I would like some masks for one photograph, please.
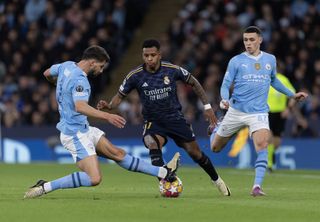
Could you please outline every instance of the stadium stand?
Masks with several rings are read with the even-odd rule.
[[[28,0],[24,1],[0,1],[0,93],[1,97],[0,102],[1,116],[4,127],[12,127],[22,125],[33,125],[37,126],[55,124],[58,119],[57,107],[54,97],[54,88],[48,85],[41,73],[52,64],[66,60],[78,60],[81,53],[88,45],[98,44],[106,48],[112,59],[111,65],[107,71],[112,70],[127,47],[132,38],[134,30],[140,25],[150,2],[146,0],[121,0],[111,1],[95,0],[91,1],[81,0],[50,1],[42,0]],[[95,89],[94,94],[100,93],[109,80],[109,75],[107,74],[92,80]]]
[[[293,115],[287,120],[286,136],[320,137],[320,49],[320,0],[253,1],[188,0],[167,26],[168,31],[157,36],[161,41],[164,59],[188,69],[199,79],[205,89],[212,104],[220,115],[218,106],[220,98],[219,90],[228,59],[243,50],[241,30],[248,25],[257,25],[262,29],[264,38],[263,49],[276,55],[284,73],[294,85],[297,90],[304,90],[310,94],[309,100],[299,105],[302,112],[307,120],[307,124],[300,124]],[[106,1],[99,0],[89,1],[59,1],[29,0],[22,3],[15,1],[5,1],[0,3],[0,48],[0,96],[0,106],[4,126],[54,124],[58,117],[52,113],[56,110],[53,89],[43,82],[41,71],[49,64],[74,57],[89,44],[97,43],[102,45],[111,53],[113,68],[126,65],[117,61],[128,47],[136,27],[146,23],[138,16],[148,11],[149,1],[128,0]],[[181,86],[179,95],[187,118],[191,121],[201,120],[202,106],[190,88]],[[120,109],[131,124],[141,124],[140,105],[134,93]],[[104,75],[106,79],[93,81],[97,88],[96,94],[101,93],[103,87],[110,79],[110,75]],[[122,69],[129,71],[131,64]],[[137,51],[135,56],[139,57],[141,51]],[[150,37],[148,33],[142,32],[146,37]]]

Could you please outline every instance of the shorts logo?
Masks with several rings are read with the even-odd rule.
[[[260,70],[261,66],[260,63],[255,63],[255,68],[256,70]]]
[[[76,85],[76,91],[79,92],[83,92],[84,88],[82,85],[78,85],[77,87]]]
[[[271,66],[268,62],[265,66],[265,67],[267,70],[271,70]]]
[[[164,76],[164,84],[168,85],[169,83],[170,85],[170,78],[169,80],[168,76]]]

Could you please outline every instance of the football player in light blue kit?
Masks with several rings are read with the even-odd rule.
[[[140,172],[169,180],[174,180],[180,154],[176,153],[171,161],[165,167],[157,167],[128,154],[123,150],[115,146],[104,136],[104,132],[97,128],[89,126],[87,119],[88,116],[98,118],[107,122],[119,128],[123,128],[126,122],[125,119],[120,116],[98,110],[88,105],[88,100],[91,92],[91,88],[87,78],[88,75],[99,75],[109,63],[110,59],[106,51],[101,46],[91,46],[84,51],[81,61],[77,63],[72,61],[56,64],[47,69],[44,74],[48,81],[56,84],[56,99],[59,105],[60,121],[56,126],[60,132],[60,139],[63,146],[71,153],[73,158],[80,170],[61,178],[48,182],[41,179],[25,193],[24,198],[34,198],[58,189],[73,188],[84,186],[88,187],[98,185],[101,181],[102,176],[100,170],[97,155],[113,160],[122,167],[128,170],[136,172]]]
[[[303,92],[294,93],[285,87],[276,77],[276,60],[275,56],[267,53],[260,50],[260,46],[262,42],[262,38],[260,29],[254,26],[250,26],[244,31],[243,40],[246,51],[232,58],[229,62],[221,88],[221,99],[220,108],[228,110],[218,129],[213,130],[214,132],[210,138],[211,148],[213,152],[217,152],[221,151],[234,134],[242,128],[248,126],[257,154],[257,158],[255,164],[255,175],[254,184],[251,193],[252,196],[261,196],[265,195],[261,188],[267,165],[267,148],[270,135],[269,130],[268,114],[269,108],[267,104],[267,100],[270,84],[278,91],[288,96],[297,100],[304,100],[308,95]],[[234,87],[231,97],[229,91],[232,83]]]

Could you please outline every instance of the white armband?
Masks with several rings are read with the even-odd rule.
[[[204,110],[207,110],[212,108],[210,104],[205,104],[204,106]]]

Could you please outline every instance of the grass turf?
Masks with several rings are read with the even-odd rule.
[[[267,175],[263,187],[268,196],[254,198],[249,195],[251,188],[254,174],[253,170],[219,169],[220,174],[230,187],[232,193],[232,197],[223,197],[213,185],[205,173],[198,168],[181,167],[178,174],[183,182],[184,188],[182,196],[176,199],[163,198],[159,196],[157,179],[141,174],[129,172],[115,165],[102,165],[103,181],[98,187],[62,190],[56,191],[37,199],[23,200],[22,197],[28,186],[32,185],[39,179],[51,180],[68,174],[76,170],[75,166],[71,165],[45,164],[17,165],[8,165],[0,164],[0,222],[30,221],[35,222],[66,221],[70,222],[77,221],[110,221],[114,222],[121,221],[184,221],[220,221],[227,222],[231,221],[240,222],[256,221],[263,222],[282,222],[319,221],[320,215],[320,173],[316,171],[278,171]]]

